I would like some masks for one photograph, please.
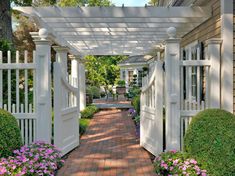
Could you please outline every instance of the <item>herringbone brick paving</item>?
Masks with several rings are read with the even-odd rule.
[[[135,127],[133,121],[128,116],[126,111],[114,110],[110,110],[106,111],[102,111],[96,114],[94,118],[93,118],[87,131],[82,137],[80,142],[80,146],[71,153],[65,163],[65,166],[59,170],[58,175],[61,176],[130,176],[154,176],[153,167],[150,159],[148,153],[144,149],[139,146],[139,142],[136,138],[135,133]]]

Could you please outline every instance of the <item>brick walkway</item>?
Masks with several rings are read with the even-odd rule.
[[[119,110],[109,110],[107,111],[102,111],[96,114],[89,127],[86,133],[82,137],[80,147],[75,150],[71,153],[66,161],[65,166],[59,170],[58,175],[63,176],[68,176],[72,175],[81,176],[154,176],[152,163],[147,152],[138,145],[138,141],[135,136],[135,129],[133,121],[127,116],[127,112],[122,112]]]

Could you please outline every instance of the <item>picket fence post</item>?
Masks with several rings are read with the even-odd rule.
[[[175,38],[176,34],[176,30],[174,27],[170,27],[167,31],[169,37],[170,38],[165,41],[165,62],[166,82],[165,80],[166,86],[166,150],[180,150],[180,83],[179,85],[180,79],[179,65],[180,57],[180,39]]]
[[[46,29],[42,28],[43,29],[40,29],[38,33],[39,37],[35,38],[34,42],[36,46],[36,57],[35,61],[36,65],[36,105],[35,107],[37,116],[36,123],[36,140],[39,140],[51,143],[52,118],[51,107],[51,41],[46,37],[48,37],[48,33]]]

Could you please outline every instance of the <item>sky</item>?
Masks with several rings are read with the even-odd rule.
[[[136,6],[140,6],[144,7],[145,5],[146,3],[147,5],[148,0],[110,0],[117,6],[122,6],[123,3],[125,6],[134,6],[135,7]]]

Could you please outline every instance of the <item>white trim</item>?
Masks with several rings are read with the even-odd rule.
[[[230,112],[233,112],[233,0],[221,0],[221,37],[223,42],[221,50],[222,55],[221,53],[222,58],[221,63],[221,92],[222,108]]]

